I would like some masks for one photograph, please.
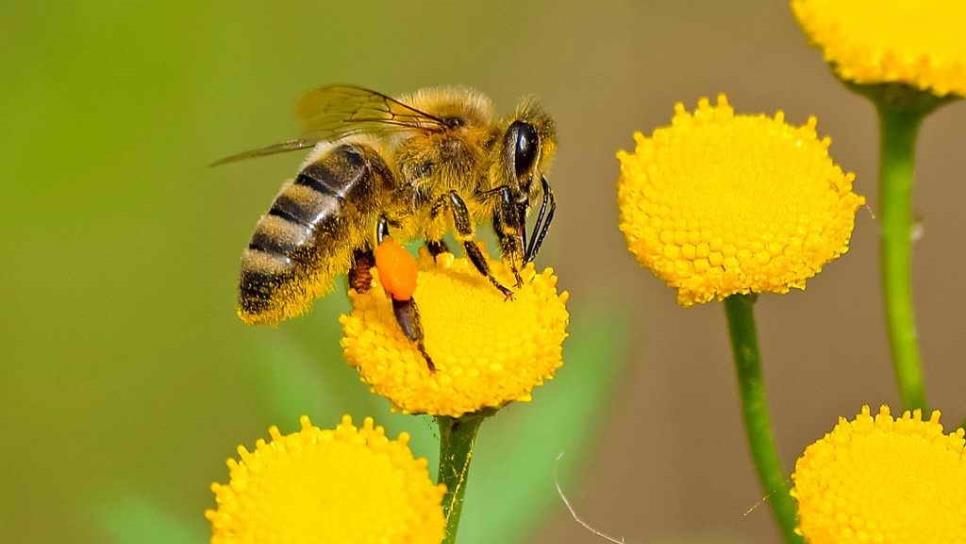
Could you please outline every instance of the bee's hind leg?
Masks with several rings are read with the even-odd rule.
[[[392,301],[393,309],[396,320],[404,334],[414,343],[426,362],[430,372],[435,372],[436,368],[424,345],[424,336],[421,324],[419,311],[415,300],[411,298],[404,300],[397,300],[393,298]]]
[[[430,372],[435,372],[435,365],[425,348],[424,335],[416,302],[412,297],[411,291],[403,292],[387,290],[386,292],[392,302],[393,310],[396,321],[405,336],[413,342],[425,361]],[[389,262],[377,261],[375,252],[367,248],[362,252],[354,252],[353,271],[358,267],[364,268],[364,272],[357,275],[367,277],[366,290],[371,286],[371,268],[374,264],[378,269],[380,263],[389,267],[380,269],[380,274],[397,274],[401,271],[397,268],[399,255],[411,261],[412,257],[400,246],[391,240],[389,229],[390,223],[385,216],[381,216],[378,221],[376,237],[380,251],[388,249],[392,256],[392,246],[382,247],[384,242],[394,244],[399,254],[395,257],[389,257]],[[350,269],[350,286],[355,276]],[[416,274],[414,267],[410,273]]]

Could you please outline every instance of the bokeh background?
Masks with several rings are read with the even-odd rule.
[[[272,422],[291,430],[302,412],[330,425],[344,412],[377,415],[393,432],[412,431],[417,454],[435,457],[432,421],[389,414],[384,400],[371,397],[340,358],[336,316],[348,306],[341,295],[326,299],[307,317],[275,329],[247,329],[232,314],[238,261],[256,219],[301,159],[293,154],[210,170],[204,166],[219,156],[295,135],[291,107],[297,94],[326,82],[352,82],[399,94],[423,86],[458,83],[480,88],[508,111],[523,94],[537,94],[559,121],[560,154],[552,179],[561,206],[541,262],[554,265],[573,297],[566,366],[530,403],[512,406],[482,428],[460,542],[599,542],[572,520],[553,489],[554,469],[580,516],[602,530],[633,542],[673,543],[776,542],[777,536],[747,458],[721,308],[715,304],[687,310],[675,306],[672,292],[632,262],[616,226],[614,151],[632,146],[631,133],[668,122],[673,103],[726,91],[740,112],[784,110],[795,123],[815,113],[839,163],[858,174],[856,189],[869,197],[871,208],[859,212],[851,251],[809,283],[807,293],[761,297],[759,317],[770,397],[781,453],[789,468],[801,449],[862,404],[896,403],[883,333],[876,266],[876,129],[873,109],[838,83],[801,35],[784,1],[689,1],[279,2],[11,1],[0,7],[0,158],[2,183],[0,310],[0,524],[9,542],[185,543],[206,541],[209,532],[201,512],[213,504],[208,484],[227,477],[223,462],[240,442],[251,445]],[[916,198],[924,233],[916,247],[916,290],[929,393],[950,424],[966,415],[966,366],[958,349],[965,328],[958,308],[966,299],[963,203],[966,199],[966,103],[933,114],[922,131]]]

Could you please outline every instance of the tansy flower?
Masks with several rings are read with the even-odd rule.
[[[786,292],[791,288],[804,288],[806,280],[847,250],[857,208],[865,200],[851,191],[854,174],[843,172],[828,155],[829,138],[818,139],[814,117],[801,127],[786,124],[781,110],[772,117],[761,115],[736,115],[724,95],[719,95],[716,106],[702,98],[693,114],[677,103],[671,125],[656,129],[650,137],[635,133],[635,153],[618,152],[621,169],[618,191],[620,226],[629,248],[637,260],[678,291],[678,302],[686,306],[741,293]]]
[[[963,26],[966,19],[966,3],[959,0],[792,0],[791,5],[796,17],[811,41],[823,50],[825,58],[842,79],[861,84],[901,83],[942,96],[949,94],[966,95],[966,40],[963,36]]]
[[[501,406],[512,401],[529,401],[534,388],[551,378],[562,362],[562,343],[566,335],[568,293],[556,293],[556,277],[549,268],[538,274],[531,264],[522,271],[523,287],[514,290],[513,300],[508,300],[474,269],[469,261],[444,253],[435,260],[423,251],[419,259],[418,283],[413,298],[418,303],[427,351],[435,364],[435,373],[428,370],[426,362],[411,341],[404,336],[394,317],[392,306],[379,282],[378,269],[374,269],[373,287],[365,293],[350,292],[353,311],[341,317],[344,334],[342,344],[347,359],[376,394],[387,397],[399,411],[458,417],[462,414]],[[491,263],[493,273],[507,285],[513,285],[513,278],[501,263]]]
[[[387,438],[382,427],[376,427],[368,417],[361,428],[356,428],[347,415],[335,429],[319,429],[303,416],[300,431],[283,436],[275,426],[269,429],[271,441],[258,440],[253,453],[239,445],[239,460],[228,459],[230,478],[229,484],[212,484],[218,509],[205,512],[212,525],[212,544],[324,544],[328,543],[387,544],[439,544],[443,538],[444,523],[441,502],[446,487],[434,485],[429,479],[426,459],[414,459],[408,445],[409,436],[404,433],[394,440]]]
[[[966,542],[966,452],[963,429],[944,435],[938,410],[924,422],[919,411],[894,419],[886,406],[872,417],[866,405],[854,421],[840,420],[831,433],[808,447],[796,463],[793,495],[799,503],[800,531],[810,544],[892,543],[897,544],[950,544]]]

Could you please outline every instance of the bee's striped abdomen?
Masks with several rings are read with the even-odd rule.
[[[354,218],[346,217],[347,200],[361,198],[372,186],[370,165],[356,145],[341,145],[328,152],[317,161],[305,167],[293,181],[285,185],[269,210],[258,222],[248,247],[243,255],[239,291],[239,316],[248,323],[273,323],[301,313],[306,309],[313,299],[328,290],[335,275],[345,271],[353,248],[347,233]]]

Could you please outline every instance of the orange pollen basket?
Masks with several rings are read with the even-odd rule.
[[[417,280],[417,264],[412,255],[400,244],[391,238],[387,236],[374,251],[376,266],[379,272],[379,278],[388,296],[397,301],[406,301],[411,299],[416,288]]]

